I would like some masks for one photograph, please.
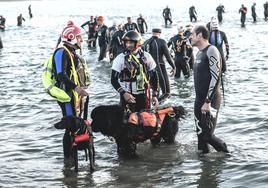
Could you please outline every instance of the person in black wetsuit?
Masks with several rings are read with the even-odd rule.
[[[264,9],[264,18],[266,22],[268,19],[268,1],[265,1],[267,2],[263,5]]]
[[[229,46],[227,38],[225,32],[219,30],[218,27],[218,21],[216,17],[213,17],[210,23],[210,28],[211,26],[209,38],[209,43],[215,46],[216,46],[219,51],[221,55],[222,65],[222,72],[223,74],[226,70],[226,61],[228,60],[229,56]],[[223,47],[223,43],[225,44],[226,54],[226,56],[224,56]]]
[[[197,19],[197,14],[196,10],[194,6],[192,6],[189,8],[189,13],[191,23],[193,20],[193,18],[196,23]]]
[[[256,11],[256,6],[255,8],[256,4],[257,3],[253,3],[252,8],[251,6],[251,11],[254,24],[257,20],[256,19],[257,16]]]
[[[29,17],[32,18],[33,16],[31,8],[31,5],[28,6]]]
[[[96,20],[95,20],[93,15],[91,15],[90,18],[90,20],[82,24],[81,27],[84,28],[86,26],[88,26],[88,32],[87,30],[88,38],[88,47],[96,47],[96,41],[94,40],[90,40],[94,38],[97,28],[97,24]]]
[[[97,17],[97,21],[98,27],[96,33],[94,37],[94,39],[95,41],[98,37],[98,42],[100,49],[99,58],[98,56],[98,61],[99,61],[103,60],[106,56],[106,54],[108,42],[109,35],[108,28],[104,23],[104,18],[103,16],[99,16]]]
[[[242,4],[240,10],[239,8],[239,13],[241,13],[241,20],[240,18],[241,23],[241,27],[245,27],[245,23],[246,19],[247,9],[244,5],[245,4]]]
[[[0,38],[0,49],[4,48],[3,47],[3,45],[1,37]]]
[[[125,32],[132,30],[139,32],[140,32],[140,31],[136,23],[132,22],[132,21],[131,17],[127,17],[127,22],[124,26],[124,31],[127,31]]]
[[[168,43],[168,47],[172,46],[172,50],[175,52],[175,59],[176,71],[175,78],[180,78],[182,71],[185,78],[189,78],[190,77],[190,73],[189,60],[192,53],[192,48],[190,43],[188,39],[183,35],[184,33],[184,29],[183,27],[179,27],[178,30],[178,34],[171,38]]]
[[[24,16],[23,18],[21,13],[17,18],[17,26],[22,26],[22,21],[25,21]]]
[[[111,39],[109,46],[109,53],[110,61],[111,61],[115,58],[121,53],[124,52],[125,49],[123,43],[122,38],[125,33],[123,30],[123,24],[119,24],[118,26],[118,30],[114,33]]]
[[[223,20],[222,14],[225,13],[225,9],[223,5],[221,3],[216,9],[217,13],[218,11],[217,15],[219,23],[222,23],[222,18]]]
[[[196,97],[195,99],[194,110],[196,124],[196,128],[198,140],[198,149],[205,153],[209,153],[209,148],[208,144],[214,147],[216,151],[228,152],[226,144],[222,140],[215,136],[214,131],[216,126],[217,118],[220,106],[221,100],[221,92],[220,88],[221,78],[221,57],[219,52],[215,46],[210,45],[208,41],[209,33],[205,26],[196,26],[193,31],[192,35],[190,36],[191,44],[199,49],[193,69],[194,73],[194,82]],[[214,110],[217,113],[213,113]]]
[[[56,80],[55,86],[63,90],[70,96],[71,100],[70,102],[63,102],[57,101],[62,111],[62,116],[78,116],[81,111],[81,107],[80,103],[81,99],[78,98],[76,94],[82,98],[88,96],[88,94],[86,90],[86,86],[80,81],[82,80],[77,70],[82,66],[81,57],[77,56],[76,50],[81,49],[81,44],[83,41],[81,34],[83,29],[77,26],[72,23],[68,22],[70,24],[63,29],[61,36],[61,40],[63,44],[62,46],[56,49],[53,55],[53,75]],[[70,153],[69,148],[70,150],[71,139],[70,132],[66,130],[63,139],[64,159],[67,160],[71,158]],[[71,71],[75,70],[75,72]],[[76,76],[78,77],[76,80]]]
[[[164,19],[165,23],[165,26],[167,26],[167,22],[169,21],[169,25],[173,24],[172,23],[172,17],[171,12],[169,7],[167,6],[163,11],[162,15]]]
[[[158,74],[160,86],[162,93],[162,95],[158,97],[158,101],[161,102],[168,98],[170,95],[170,87],[168,75],[166,69],[165,63],[163,59],[164,56],[172,68],[171,73],[172,76],[174,76],[176,72],[176,68],[172,58],[170,55],[167,45],[166,41],[165,40],[160,38],[161,33],[161,29],[156,28],[152,30],[152,37],[146,41],[145,41],[143,45],[143,49],[151,54],[156,63],[157,67],[156,68]]]
[[[192,32],[193,26],[193,25],[191,22],[185,26],[186,29],[184,33],[184,35],[190,42],[190,36]],[[194,68],[193,67],[193,66],[195,59],[194,55],[193,50],[190,51],[192,51],[190,56],[189,63],[188,61],[190,69]]]
[[[139,30],[141,34],[145,34],[146,31],[147,33],[148,28],[147,24],[145,20],[142,16],[142,15],[141,13],[137,19],[137,23]]]
[[[1,14],[0,17],[0,30],[4,31],[5,29],[5,24],[6,20]]]

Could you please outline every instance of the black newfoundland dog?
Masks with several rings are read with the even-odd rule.
[[[118,154],[127,157],[131,157],[135,156],[136,152],[136,144],[144,141],[150,139],[152,144],[159,144],[162,140],[167,143],[174,143],[176,135],[178,131],[178,121],[186,116],[186,110],[182,106],[165,108],[154,112],[145,111],[133,113],[127,113],[121,106],[117,105],[107,105],[105,106],[100,106],[93,109],[91,113],[92,122],[91,125],[93,132],[100,132],[106,136],[110,136],[114,138],[117,144],[117,148]]]

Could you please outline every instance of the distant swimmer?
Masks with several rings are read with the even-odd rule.
[[[219,30],[219,28],[218,21],[216,17],[213,17],[210,23],[211,30],[210,32],[209,39],[209,43],[216,47],[219,51],[221,56],[222,62],[222,72],[223,74],[226,70],[226,61],[228,60],[229,56],[229,46],[227,38],[225,33],[224,32]],[[223,43],[225,44],[226,52],[226,56],[224,56],[223,47]]]
[[[95,34],[97,30],[97,24],[96,20],[95,20],[93,15],[91,15],[90,18],[90,20],[82,24],[81,26],[83,29],[86,25],[88,28],[87,32],[88,36],[88,47],[96,47],[96,41],[94,40],[90,40],[93,39]]]
[[[165,22],[165,26],[167,26],[167,22],[169,21],[170,26],[172,23],[172,17],[171,12],[169,7],[167,6],[163,11],[162,15],[164,19]]]
[[[189,8],[189,13],[191,23],[193,20],[193,18],[196,23],[197,19],[197,14],[196,10],[194,6],[192,6]]]
[[[95,41],[98,37],[98,42],[100,49],[98,60],[99,61],[103,60],[106,56],[106,52],[108,44],[108,40],[109,36],[108,28],[104,23],[104,18],[103,16],[99,16],[97,17],[97,21],[98,27],[96,33],[94,37],[94,39]]]
[[[223,5],[221,3],[216,9],[217,13],[218,11],[217,15],[219,23],[223,23],[222,22],[223,17],[222,14],[225,13],[225,9]]]
[[[266,1],[266,3],[264,5],[264,16],[266,22],[268,19],[268,1]]]
[[[31,5],[28,6],[29,17],[32,18],[33,16],[31,8]]]
[[[256,11],[256,6],[255,8],[256,4],[257,3],[253,3],[252,7],[251,8],[252,16],[254,24],[257,20],[256,19],[257,16]]]
[[[17,18],[17,26],[22,26],[22,21],[25,21],[24,16],[23,18],[21,13]]]
[[[1,37],[0,38],[0,49],[4,48],[3,47],[3,45]]]
[[[0,17],[0,30],[4,31],[5,29],[5,24],[6,20],[1,14]]]
[[[245,27],[245,23],[246,19],[247,9],[244,5],[245,4],[242,4],[240,10],[239,8],[239,12],[241,15],[241,20],[240,18],[241,23],[241,27]]]
[[[127,22],[124,26],[124,31],[127,31],[125,32],[133,30],[134,31],[140,32],[140,31],[136,23],[134,21],[133,23],[131,17],[127,17]]]
[[[170,39],[168,43],[168,47],[172,46],[172,49],[175,53],[175,61],[176,71],[175,78],[180,78],[182,72],[185,78],[189,78],[190,76],[190,72],[189,61],[192,51],[192,47],[189,41],[189,39],[184,36],[184,27],[179,27],[178,30],[178,34],[174,36]]]
[[[145,34],[147,32],[148,28],[147,24],[145,20],[142,15],[141,13],[137,19],[138,28],[139,28],[141,34]]]

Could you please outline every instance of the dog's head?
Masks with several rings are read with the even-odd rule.
[[[61,121],[53,125],[57,129],[67,129],[65,130],[72,132],[76,132],[79,136],[79,134],[83,134],[86,131],[87,125],[83,119],[79,117],[71,116],[64,116],[61,120]]]
[[[183,106],[175,106],[177,107],[172,107],[173,109],[174,114],[175,114],[174,118],[178,121],[181,119],[184,119],[187,113],[187,112]]]
[[[115,136],[118,132],[123,123],[124,111],[124,110],[121,106],[117,105],[104,106],[103,104],[103,106],[99,106],[93,109],[91,113],[91,117],[92,121],[91,125],[94,132],[100,132],[105,135],[110,136]]]

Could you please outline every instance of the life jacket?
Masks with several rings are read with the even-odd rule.
[[[128,123],[132,124],[133,125],[142,126],[140,125],[147,127],[145,126],[155,127],[162,126],[163,122],[164,119],[167,114],[172,114],[170,113],[174,112],[174,111],[172,107],[167,108],[163,109],[162,109],[156,112],[157,113],[147,112],[139,112],[131,113],[128,119]]]
[[[45,88],[46,92],[60,102],[69,102],[71,101],[71,97],[62,89],[55,86],[56,82],[56,80],[53,69],[53,55],[52,55],[45,61],[44,66],[44,70],[42,74],[42,81]],[[63,46],[70,58],[71,62],[70,79],[76,84],[74,85],[80,86],[79,77],[79,76],[75,68],[74,61],[70,51],[64,46]],[[74,90],[72,91],[74,98],[74,102],[75,106],[76,114],[80,114],[80,107],[81,97],[79,97],[77,92]],[[84,63],[83,67],[86,67],[86,64]],[[81,61],[80,62],[83,64]]]
[[[124,66],[125,66],[124,70],[120,73],[120,81],[132,82],[136,82],[137,87],[137,91],[141,91],[145,89],[145,84],[146,86],[149,82],[148,73],[147,74],[148,69],[146,64],[145,61],[146,61],[144,56],[143,52],[139,51],[140,58],[137,58],[135,55],[131,54],[125,56],[125,61]]]

